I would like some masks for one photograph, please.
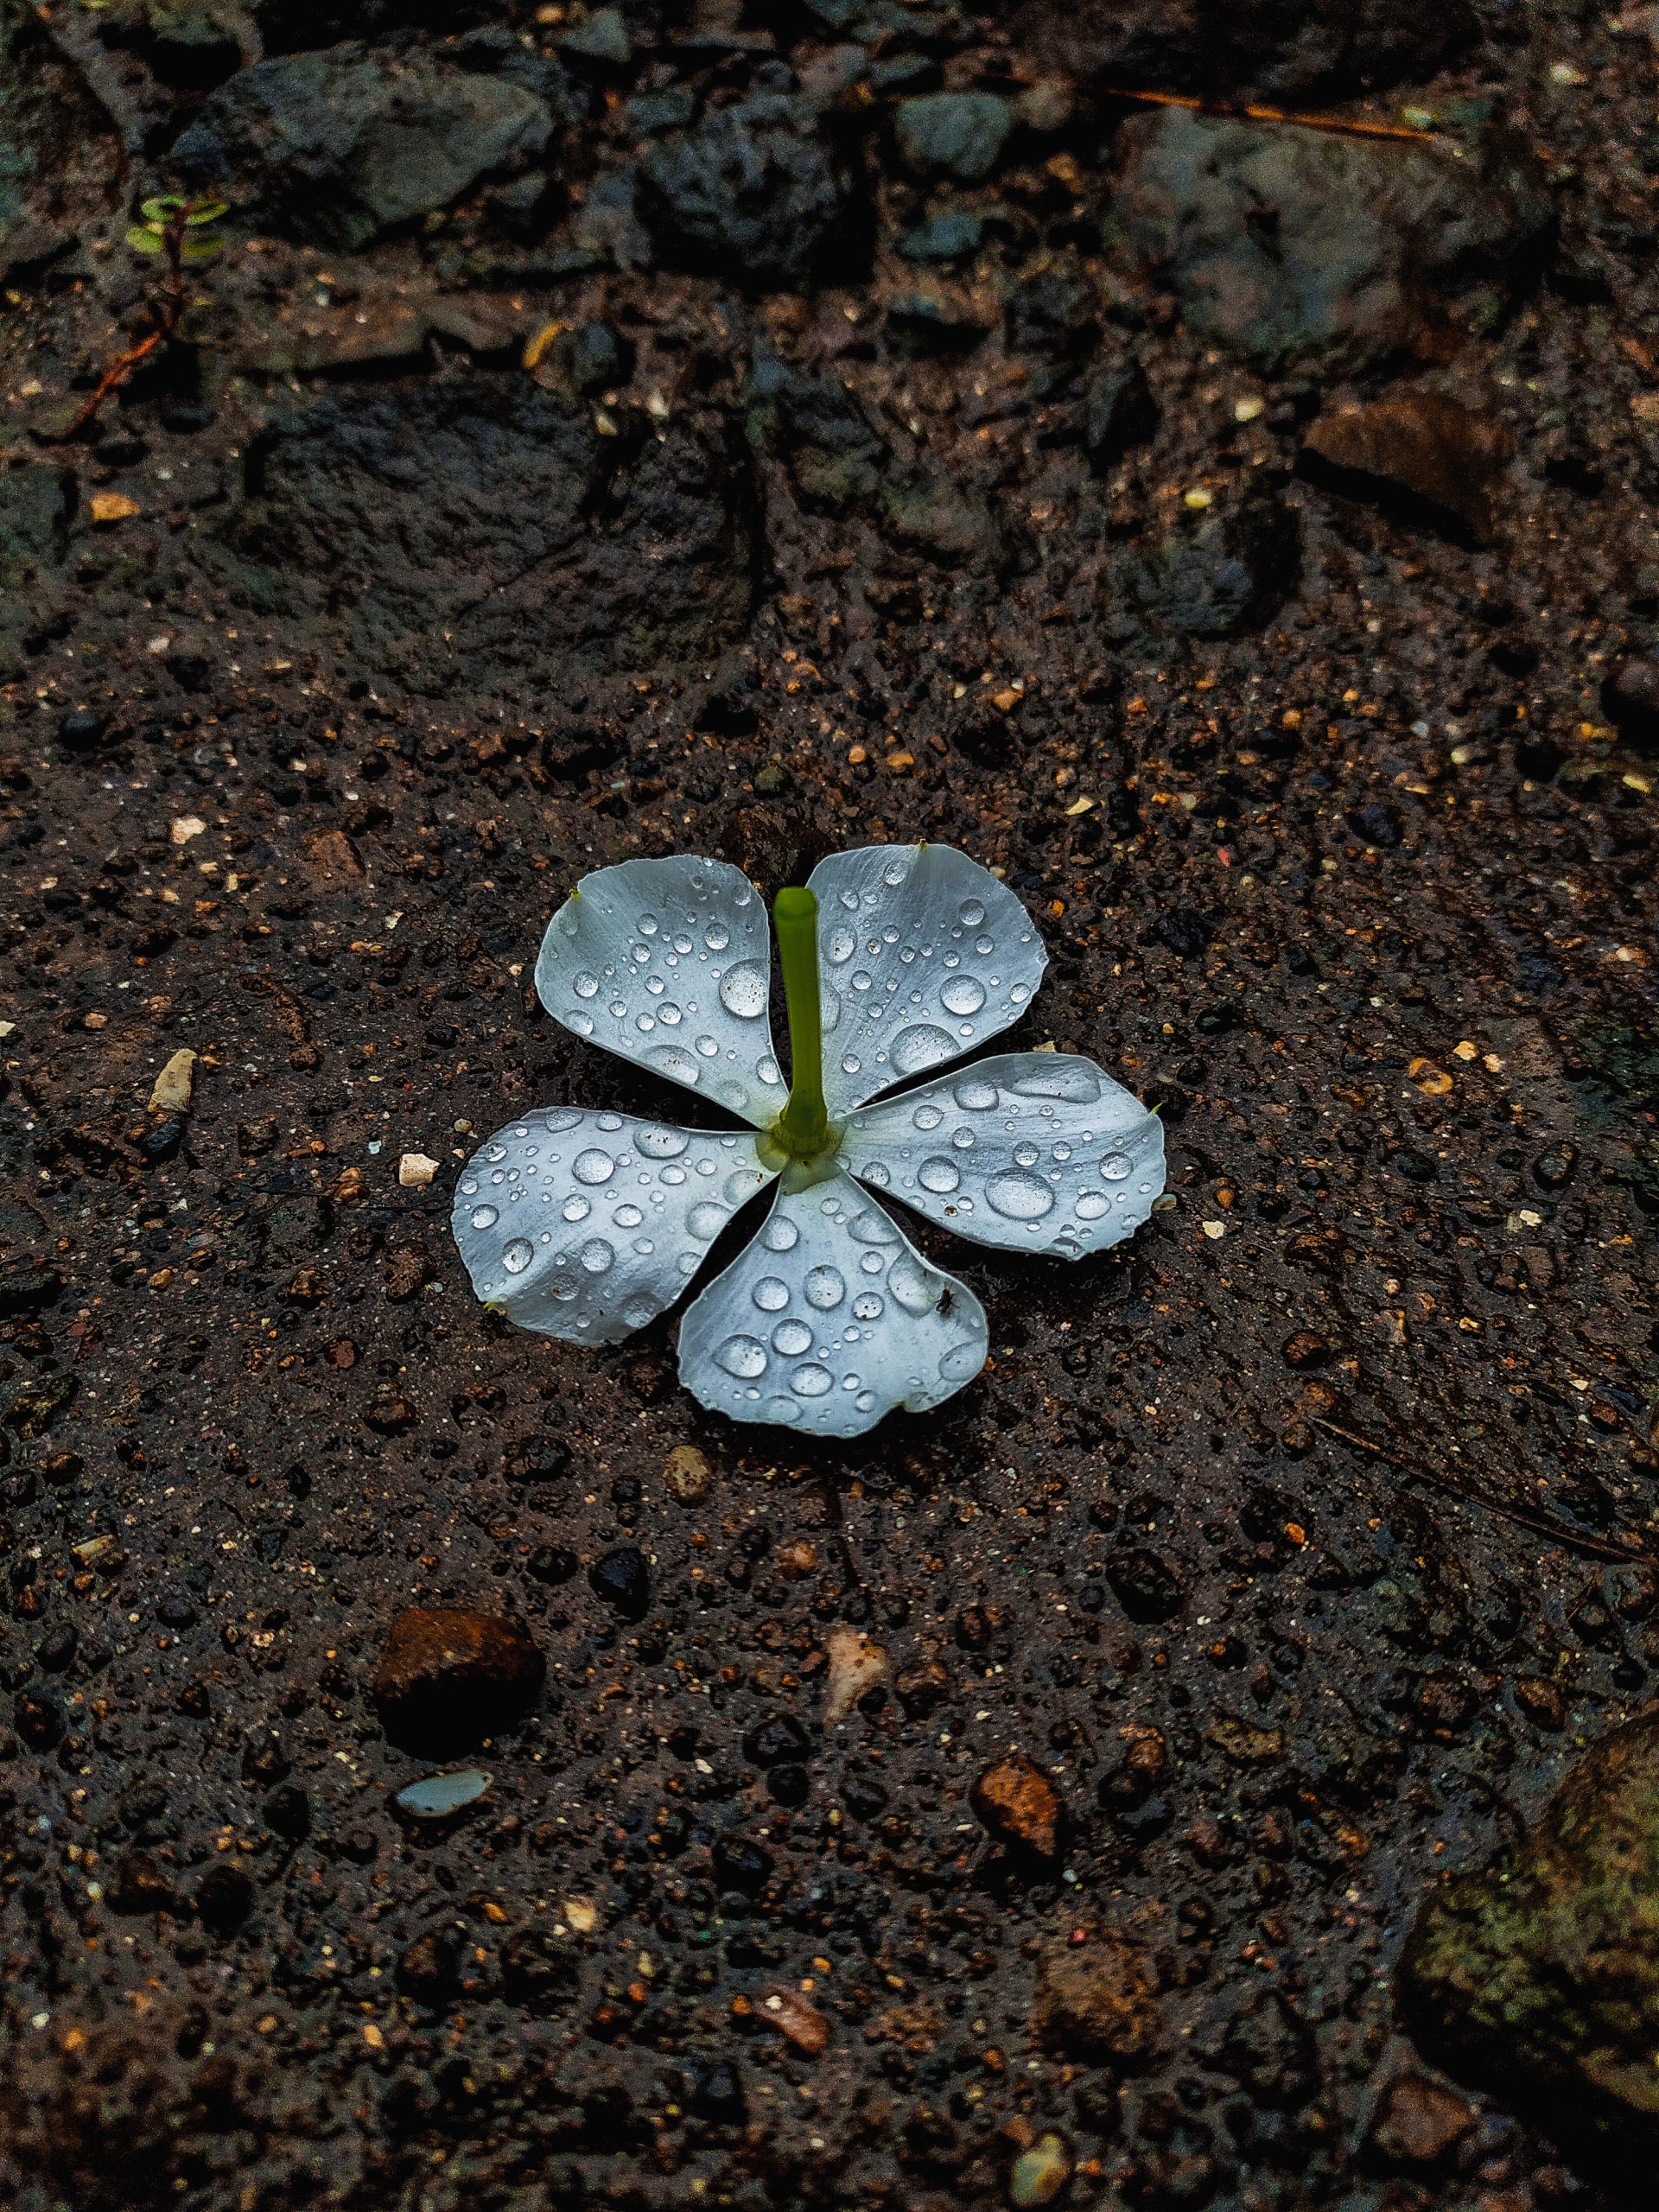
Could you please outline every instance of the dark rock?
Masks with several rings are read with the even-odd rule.
[[[92,212],[113,203],[122,172],[122,152],[108,114],[83,76],[31,9],[10,5],[0,13],[0,276],[58,255]]]
[[[791,1714],[779,1713],[768,1716],[749,1731],[744,1739],[745,1753],[754,1764],[770,1769],[785,1762],[798,1763],[810,1757],[810,1740],[804,1726]]]
[[[542,152],[551,132],[551,118],[545,103],[519,86],[410,55],[398,58],[349,41],[326,50],[276,56],[241,70],[210,98],[173,148],[171,162],[186,182],[219,193],[268,230],[306,242],[351,250],[450,204],[489,175],[522,168]]]
[[[597,1596],[626,1620],[635,1621],[643,1618],[650,1606],[652,1594],[649,1566],[642,1551],[633,1546],[614,1549],[597,1560],[589,1572],[589,1584]]]
[[[372,1682],[372,1694],[389,1738],[418,1756],[441,1758],[473,1745],[523,1717],[540,1688],[546,1667],[543,1656],[522,1625],[505,1616],[462,1610],[413,1608],[397,1614]]]
[[[1052,65],[1103,87],[1162,90],[1275,103],[1377,89],[1406,78],[1423,78],[1471,42],[1478,25],[1466,0],[1349,0],[1338,8],[1310,0],[1033,0],[1018,18],[1018,36]]]
[[[1032,2023],[1039,2040],[1058,2055],[1133,2069],[1147,2063],[1156,2052],[1160,2038],[1160,1995],[1164,1983],[1155,1956],[1146,1944],[1111,1924],[1085,1930],[1084,1941],[1052,1945],[1045,1955],[1039,1973]]]
[[[574,675],[642,668],[711,650],[739,629],[752,603],[753,542],[747,460],[727,419],[711,410],[677,415],[659,438],[643,415],[615,439],[600,436],[585,406],[523,380],[461,377],[423,382],[390,391],[348,388],[276,420],[249,456],[246,504],[200,556],[238,599],[334,629],[342,651],[359,666],[429,694],[455,683],[561,694]]]
[[[175,1909],[175,1895],[172,1877],[149,1853],[130,1849],[120,1854],[105,1891],[111,1910],[123,1914],[134,1915]]]
[[[1423,2048],[1449,2071],[1527,2111],[1598,2169],[1630,2185],[1649,2174],[1659,2141],[1659,2083],[1652,2061],[1659,2034],[1659,1707],[1602,1738],[1573,1769],[1535,1827],[1486,1868],[1434,1889],[1419,1916],[1398,1969],[1395,1994],[1404,2018]]]
[[[1105,1575],[1126,1615],[1136,1623],[1151,1624],[1165,1621],[1178,1611],[1183,1601],[1182,1587],[1166,1563],[1150,1549],[1137,1547],[1110,1554],[1105,1563]]]
[[[886,332],[897,352],[906,358],[927,359],[965,353],[979,344],[986,335],[985,327],[969,305],[936,292],[899,295],[887,306]]]
[[[545,1929],[531,1927],[513,1931],[503,1943],[499,1956],[504,1993],[511,2002],[543,2015],[560,2009],[571,1999],[579,1985],[575,1957],[569,1942],[551,1937]]]
[[[280,1785],[267,1795],[262,1810],[266,1825],[273,1834],[289,1842],[302,1841],[310,1834],[311,1813],[309,1796],[303,1788],[292,1783]]]
[[[177,1118],[168,1117],[149,1125],[137,1141],[135,1147],[145,1166],[163,1165],[176,1158],[182,1146],[186,1132],[184,1122]]]
[[[701,2069],[694,2078],[690,2101],[690,2109],[699,2117],[717,2123],[735,2124],[742,2120],[747,2111],[747,2101],[741,2076],[732,2066],[716,2063]]]
[[[978,182],[991,174],[997,164],[1014,124],[1014,111],[1007,101],[992,93],[942,92],[902,101],[896,111],[895,130],[901,156],[912,169],[923,176],[947,175],[964,182]]]
[[[1394,808],[1382,801],[1371,801],[1351,811],[1348,817],[1348,825],[1354,835],[1368,845],[1379,849],[1395,849],[1403,842],[1403,829],[1400,817]]]
[[[575,1554],[566,1547],[543,1544],[533,1550],[527,1562],[528,1571],[537,1580],[551,1586],[557,1586],[570,1580],[577,1572],[579,1561]]]
[[[638,211],[664,261],[676,267],[760,289],[805,290],[847,270],[856,256],[857,230],[849,190],[806,106],[788,98],[764,95],[710,113],[693,130],[653,143],[639,162],[636,194]]]
[[[1432,391],[1417,391],[1322,416],[1309,428],[1304,449],[1303,468],[1339,490],[1381,500],[1401,499],[1458,520],[1481,539],[1491,537],[1494,522],[1492,490],[1514,445],[1507,426]]]
[[[1196,909],[1178,906],[1159,916],[1151,932],[1156,940],[1183,960],[1201,957],[1217,934],[1213,924]]]
[[[1026,1755],[1016,1751],[987,1767],[973,1782],[969,1797],[973,1810],[991,1836],[1008,1847],[1040,1859],[1052,1859],[1058,1853],[1062,1802],[1048,1777]]]
[[[715,1878],[721,1889],[753,1896],[764,1887],[772,1868],[772,1858],[764,1846],[740,1837],[723,1836],[716,1840],[711,1853]]]
[[[1603,704],[1611,721],[1626,739],[1647,750],[1659,743],[1659,660],[1644,655],[1630,655],[1616,661],[1605,679],[1602,693]]]
[[[1504,146],[1459,163],[1430,149],[1223,120],[1171,109],[1124,126],[1127,159],[1112,211],[1113,225],[1132,251],[1173,285],[1190,326],[1202,336],[1271,362],[1307,353],[1363,362],[1427,343],[1449,316],[1455,295],[1472,283],[1503,278],[1548,221],[1548,205],[1529,171]]]
[[[448,1930],[432,1930],[416,1938],[407,1947],[398,1962],[396,1979],[400,1990],[418,2003],[429,2006],[442,2005],[457,1993],[459,1987],[458,1942]]]
[[[245,1923],[253,1907],[254,1886],[247,1875],[234,1866],[220,1863],[209,1866],[196,1883],[193,1900],[201,1923],[216,1935],[232,1935]]]
[[[1150,437],[1157,425],[1156,407],[1147,379],[1139,361],[1130,358],[1103,367],[1091,378],[1085,395],[1084,444],[1095,468],[1103,472],[1134,446]]]
[[[975,211],[949,210],[933,216],[899,236],[896,249],[905,258],[922,264],[945,264],[969,258],[978,253],[984,238],[985,219]]]
[[[1186,635],[1211,639],[1236,636],[1258,627],[1269,620],[1295,588],[1300,576],[1300,531],[1294,512],[1262,495],[1219,515],[1207,515],[1195,524],[1178,525],[1162,543],[1128,563],[1122,577],[1127,598],[1161,627]]]
[[[572,378],[579,390],[591,394],[626,385],[632,372],[634,348],[611,325],[597,320],[581,324],[569,335],[569,361]]]
[[[93,751],[103,738],[108,727],[107,716],[91,709],[79,709],[66,713],[59,721],[57,734],[60,744],[71,753],[85,753]]]

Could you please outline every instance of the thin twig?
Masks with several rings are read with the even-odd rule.
[[[1101,97],[1145,105],[1179,109],[1229,118],[1287,124],[1332,135],[1400,142],[1432,143],[1439,136],[1435,131],[1407,125],[1394,125],[1359,119],[1294,112],[1264,105],[1233,102],[1225,99],[1126,88],[1108,88]]]
[[[181,205],[162,231],[168,271],[160,294],[148,303],[156,327],[148,335],[110,361],[92,392],[66,428],[55,435],[51,442],[67,442],[96,417],[105,402],[141,363],[171,338],[181,317],[185,305],[182,248],[192,208],[188,202]]]
[[[1408,1477],[1464,1502],[1492,1512],[1567,1548],[1611,1563],[1647,1565],[1659,1563],[1639,1539],[1629,1546],[1580,1532],[1552,1515],[1501,1499],[1484,1490],[1461,1484],[1432,1467],[1419,1465],[1325,1417],[1313,1414],[1313,1422],[1355,1449],[1389,1464]]]

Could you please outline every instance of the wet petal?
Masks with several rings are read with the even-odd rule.
[[[613,1342],[647,1325],[681,1296],[731,1215],[771,1179],[747,1132],[695,1132],[610,1113],[563,1108],[537,1110],[493,1135],[465,1166],[457,1185],[451,1224],[478,1297],[505,1312],[519,1325],[569,1341]]]
[[[1068,1054],[1031,1052],[996,1056],[851,1116],[841,1152],[847,1170],[957,1233],[981,1243],[1075,1259],[1111,1247],[1141,1226],[1165,1184],[1162,1123],[1138,1099],[1091,1062]]]
[[[762,1128],[775,1119],[787,1096],[769,1032],[770,925],[765,903],[740,870],[719,861],[683,855],[630,861],[588,874],[549,925],[535,969],[537,992],[547,1011],[572,1032],[716,1101]]]
[[[948,1398],[981,1371],[989,1341],[984,1309],[966,1287],[928,1264],[887,1213],[846,1177],[839,1174],[801,1190],[780,1189],[765,1226],[746,1251],[698,1295],[683,1317],[680,1338],[680,1379],[703,1404],[738,1419],[784,1424],[806,1433],[846,1437],[862,1433],[893,1408],[925,1409]]]
[[[1036,925],[1014,895],[984,868],[946,845],[868,847],[830,855],[816,868],[809,881],[819,901],[819,944],[823,997],[825,1090],[830,1115],[836,1118],[883,1090],[959,1057],[1020,1018],[1040,982],[1047,957]]]

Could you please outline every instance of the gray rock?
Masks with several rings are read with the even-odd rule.
[[[909,167],[922,175],[945,175],[964,182],[981,181],[995,169],[1013,126],[1014,114],[1010,104],[995,94],[974,92],[938,92],[902,101],[896,112],[895,127],[900,153]]]
[[[1264,496],[1193,524],[1177,524],[1161,543],[1128,563],[1123,579],[1127,599],[1161,628],[1190,636],[1213,639],[1238,635],[1265,624],[1295,588],[1301,570],[1300,529],[1295,513]]]
[[[1189,326],[1202,336],[1270,362],[1310,354],[1361,363],[1424,345],[1452,315],[1457,296],[1479,283],[1503,283],[1549,219],[1549,207],[1524,160],[1497,143],[1460,162],[1441,149],[1220,120],[1173,109],[1124,126],[1127,158],[1110,214],[1111,226],[1130,251],[1176,289]]]
[[[653,143],[639,162],[636,205],[665,264],[696,273],[742,283],[754,289],[807,289],[846,265],[855,244],[854,210],[848,188],[805,104],[780,96],[762,95],[709,114],[695,129]]]
[[[232,598],[321,629],[358,668],[428,696],[456,684],[515,694],[563,688],[572,677],[637,670],[719,647],[741,630],[752,604],[754,546],[748,459],[726,416],[711,409],[675,416],[661,426],[627,413],[617,437],[601,436],[588,410],[569,396],[543,391],[517,373],[340,389],[274,422],[249,454],[245,499],[212,536],[198,532],[194,557],[215,573]]]
[[[231,201],[244,224],[302,241],[358,250],[389,231],[447,207],[488,176],[523,169],[543,150],[553,126],[547,104],[519,85],[412,57],[399,59],[348,42],[323,51],[279,56],[242,70],[212,96],[173,148],[172,163],[188,184],[211,188]]]

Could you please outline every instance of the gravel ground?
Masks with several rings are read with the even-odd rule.
[[[1654,2144],[1650,2092],[1585,2062],[1575,1967],[1553,1986],[1567,2059],[1461,2018],[1394,1969],[1424,1900],[1519,1837],[1586,1745],[1643,1711],[1659,1651],[1652,1391],[1659,1062],[1652,1000],[1659,455],[1655,11],[1576,6],[1033,6],[298,7],[7,9],[2,13],[0,780],[5,890],[0,1800],[0,2175],[22,2212],[1026,2205],[1503,2212],[1631,2202]],[[545,920],[581,874],[640,854],[719,853],[770,894],[841,846],[926,839],[1003,870],[1047,938],[1048,982],[1008,1043],[1088,1053],[1163,1112],[1169,1200],[1127,1248],[1076,1265],[1007,1258],[913,1228],[990,1314],[991,1364],[947,1406],[842,1446],[721,1422],[679,1388],[672,1318],[602,1351],[524,1335],[475,1304],[447,1230],[456,1172],[486,1133],[536,1104],[677,1113],[670,1090],[556,1027],[529,984]],[[175,327],[80,423],[107,365],[157,327],[167,264],[125,243],[142,197],[175,187],[230,203]],[[1624,1999],[1659,2034],[1659,1965],[1634,1926]]]

